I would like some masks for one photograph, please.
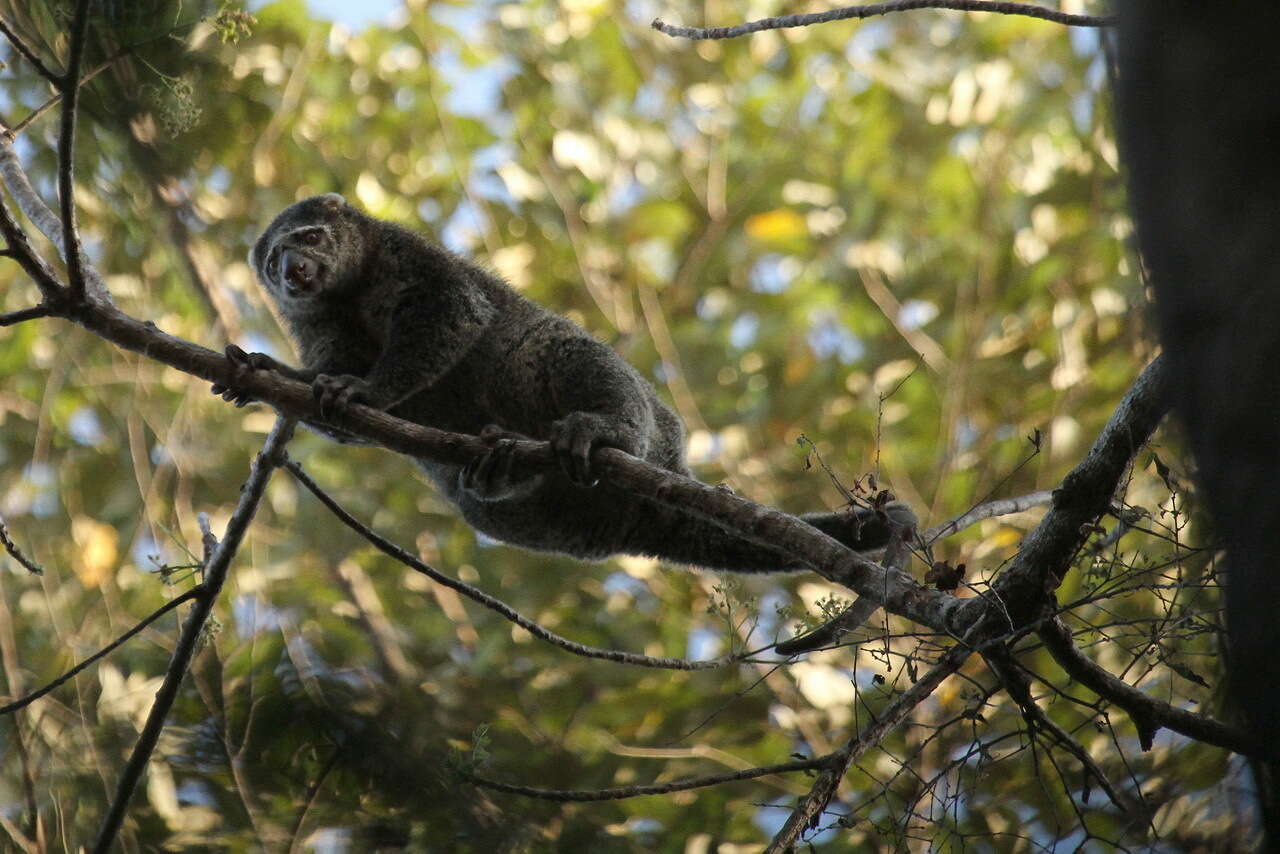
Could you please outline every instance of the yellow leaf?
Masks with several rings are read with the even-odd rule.
[[[1014,545],[1020,542],[1026,533],[1017,529],[1008,527],[1001,527],[990,539],[997,547],[1004,547]]]
[[[113,527],[87,517],[79,517],[72,520],[72,536],[77,548],[72,563],[77,576],[85,587],[97,587],[104,581],[115,566],[118,555],[118,533]]]
[[[767,242],[785,242],[801,239],[808,235],[804,218],[791,208],[779,208],[751,216],[746,220],[745,229],[748,235],[755,239]]]

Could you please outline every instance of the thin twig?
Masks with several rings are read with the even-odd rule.
[[[38,305],[25,309],[18,310],[8,313],[0,314],[0,327],[14,325],[32,319],[50,316],[53,312],[46,306],[42,305]]]
[[[304,824],[327,777],[336,766],[344,751],[340,744],[334,750],[332,754],[319,771],[314,781],[310,784],[302,806],[299,810],[290,838],[289,854],[296,852],[302,842],[301,833],[304,828]]]
[[[60,75],[48,68],[31,47],[27,45],[8,21],[0,17],[0,31],[23,57],[31,64],[38,74],[54,85],[59,85],[61,81]]]
[[[200,589],[196,587],[188,590],[154,611],[116,639],[51,682],[19,699],[0,707],[0,716],[10,714],[28,705],[51,692],[111,653],[158,619],[182,604],[200,595]]]
[[[56,92],[28,115],[11,127],[1,132],[12,141],[39,118],[59,103],[63,97],[63,92]],[[112,65],[132,52],[137,46],[129,46],[121,49],[83,76],[80,81],[81,86],[92,80]]]
[[[230,565],[254,516],[271,475],[284,459],[284,448],[291,437],[296,422],[282,415],[277,420],[261,451],[255,459],[224,534],[207,566],[204,581],[195,588],[194,605],[183,627],[166,672],[141,733],[118,782],[116,790],[93,850],[94,854],[107,854],[121,827],[130,799],[150,759],[194,654],[205,625],[227,576]]]
[[[1122,811],[1133,813],[1142,808],[1129,795],[1118,790],[1084,748],[1069,734],[1048,717],[1032,696],[1029,676],[1014,658],[1007,646],[999,645],[984,651],[984,657],[992,671],[1022,712],[1024,718],[1034,731],[1039,730],[1045,732],[1060,746],[1081,762],[1087,775],[1094,777],[1111,802]]]
[[[1032,17],[1070,26],[1101,27],[1114,25],[1115,19],[1108,16],[1071,14],[1031,4],[993,0],[893,0],[888,2],[840,8],[818,13],[788,15],[762,19],[728,27],[699,28],[675,26],[656,19],[650,24],[653,28],[669,36],[694,40],[727,39],[762,31],[808,26],[842,20],[858,19],[920,9],[937,9],[970,12],[983,12]]]
[[[0,517],[0,542],[11,557],[33,574],[38,575],[44,575],[44,569],[40,564],[27,556],[20,550],[9,534],[6,523]]]
[[[534,798],[562,802],[583,802],[626,799],[634,797],[663,794],[713,786],[736,781],[747,780],[769,775],[826,768],[833,760],[834,753],[821,757],[795,761],[719,774],[673,781],[662,784],[640,785],[591,790],[558,790],[512,784],[489,779],[458,770],[459,775],[466,781],[487,789]]]
[[[589,646],[564,638],[524,616],[502,601],[472,586],[462,582],[437,570],[375,532],[358,520],[312,480],[295,460],[290,459],[283,466],[291,474],[345,524],[384,553],[440,584],[499,614],[538,638],[579,656],[645,667],[688,671],[716,669],[742,660],[737,656],[729,656],[703,661],[693,661],[677,658],[655,657],[622,651]]]
[[[90,0],[79,0],[73,20],[67,72],[60,87],[64,93],[58,147],[58,183],[63,239],[71,299],[78,301],[84,298],[85,278],[82,251],[76,219],[74,196],[74,147],[77,118],[77,108],[80,83],[80,71],[85,45]]]
[[[919,537],[926,546],[986,519],[1025,511],[1034,507],[1051,504],[1053,497],[1053,490],[1041,490],[1026,495],[1003,499],[998,499],[975,506],[961,515],[949,521],[924,531]]]
[[[965,644],[956,644],[929,671],[897,697],[879,716],[831,756],[831,761],[815,781],[810,791],[795,808],[766,850],[765,854],[781,854],[792,849],[803,833],[817,824],[819,818],[835,794],[841,780],[854,760],[872,746],[879,744],[883,737],[964,663],[973,650]]]

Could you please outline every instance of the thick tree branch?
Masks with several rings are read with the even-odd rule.
[[[1179,708],[1154,698],[1113,675],[1087,657],[1073,642],[1071,632],[1059,617],[1045,622],[1039,630],[1039,635],[1050,653],[1067,674],[1102,698],[1125,710],[1137,728],[1140,743],[1144,750],[1150,749],[1155,733],[1162,727],[1173,730],[1198,741],[1227,749],[1243,755],[1268,759],[1274,761],[1280,760],[1280,746],[1269,740],[1260,740],[1245,729]]]
[[[900,12],[922,9],[937,9],[970,12],[984,12],[1031,17],[1070,26],[1093,27],[1112,26],[1115,22],[1113,18],[1105,16],[1071,14],[1031,4],[996,0],[892,0],[888,2],[840,8],[818,13],[788,15],[762,19],[728,27],[698,28],[674,26],[657,19],[650,24],[653,28],[669,36],[694,40],[722,39],[733,38],[760,31],[791,28],[851,19],[860,19]]]
[[[12,140],[0,133],[0,176],[17,203],[19,208],[36,227],[57,249],[59,254],[63,254],[64,238],[61,222],[58,217],[45,203],[32,186],[17,156]]]
[[[1086,540],[1095,520],[1106,512],[1121,478],[1135,453],[1143,446],[1171,406],[1166,357],[1159,356],[1146,367],[1124,397],[1083,460],[1066,477],[1053,494],[1053,505],[1037,527],[1027,536],[1008,569],[994,582],[991,594],[1003,607],[993,609],[975,604],[973,614],[1000,620],[1004,625],[991,627],[993,632],[1022,629],[1040,617],[1047,597],[1059,586],[1078,549]]]
[[[879,607],[879,603],[868,597],[861,597],[840,614],[812,631],[777,644],[774,651],[779,655],[790,656],[812,651],[839,643],[841,638],[864,624]],[[1030,508],[1052,503],[1052,491],[1044,490],[1022,496],[992,501],[979,505],[950,521],[926,530],[918,536],[918,542],[926,548],[938,540],[985,519],[1023,511]]]
[[[293,433],[295,421],[282,417],[277,420],[262,449],[255,459],[223,536],[207,565],[203,582],[194,589],[198,591],[171,658],[166,674],[138,739],[118,782],[114,796],[93,849],[94,854],[105,854],[110,850],[122,823],[131,797],[145,770],[196,650],[198,640],[226,579],[230,565],[254,516],[272,473],[284,461],[284,449]]]
[[[825,577],[881,602],[892,612],[945,633],[964,602],[949,595],[923,588],[902,571],[886,570],[795,517],[729,494],[724,490],[649,465],[617,449],[601,448],[596,452],[592,465],[617,486],[724,526],[752,542],[782,550],[809,565]],[[240,376],[225,356],[167,334],[104,303],[94,300],[68,308],[61,313],[108,341],[211,382],[240,388],[288,416],[320,421],[310,386],[263,371]],[[486,454],[490,447],[478,437],[451,433],[407,422],[379,410],[357,404],[329,420],[332,424],[401,453],[459,466]],[[521,441],[512,449],[516,462],[539,470],[556,466],[547,442]]]

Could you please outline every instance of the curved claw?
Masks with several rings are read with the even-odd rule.
[[[588,413],[574,413],[554,424],[551,439],[552,450],[562,471],[571,482],[580,487],[589,488],[596,486],[600,481],[593,471],[591,453],[603,437],[601,428]]]
[[[509,481],[514,459],[513,451],[515,446],[515,440],[508,438],[496,438],[493,445],[485,455],[467,464],[462,471],[463,486],[471,492],[488,495],[495,492],[497,487],[505,485]]]
[[[265,354],[247,352],[235,344],[228,344],[223,353],[231,367],[232,375],[230,383],[214,383],[211,387],[211,392],[234,404],[237,408],[241,408],[254,400],[251,394],[238,388],[240,381],[253,371],[271,369],[276,365],[275,360]]]
[[[312,385],[313,397],[323,418],[328,419],[334,415],[346,410],[352,403],[370,403],[370,398],[367,384],[363,379],[350,375],[333,376],[322,374],[316,377]]]
[[[494,425],[488,425],[478,434],[490,447],[484,455],[464,466],[458,475],[458,487],[475,499],[484,502],[519,500],[532,494],[544,481],[544,474],[536,473],[513,477],[513,473],[516,469],[514,452],[518,441],[529,438]]]

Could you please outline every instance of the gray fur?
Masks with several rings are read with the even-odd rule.
[[[741,572],[802,569],[783,555],[745,542],[718,527],[602,483],[594,484],[589,455],[598,445],[618,448],[659,467],[688,476],[681,423],[633,368],[577,325],[527,300],[495,276],[406,229],[365,215],[334,193],[293,204],[273,221],[250,252],[251,264],[285,320],[307,368],[298,371],[266,357],[229,348],[228,356],[247,369],[270,368],[312,384],[323,412],[356,401],[384,409],[401,418],[438,429],[487,436],[494,448],[482,461],[464,468],[421,459],[418,464],[474,528],[496,539],[536,550],[555,551],[594,561],[618,553],[649,555],[680,563]],[[877,548],[888,540],[889,521],[913,526],[915,518],[905,506],[894,504],[886,514],[869,511],[811,514],[804,519],[856,549]],[[506,432],[551,441],[563,468],[520,480],[512,479]],[[341,442],[355,438],[319,424],[317,428]],[[234,390],[218,388],[229,399],[245,402]]]

